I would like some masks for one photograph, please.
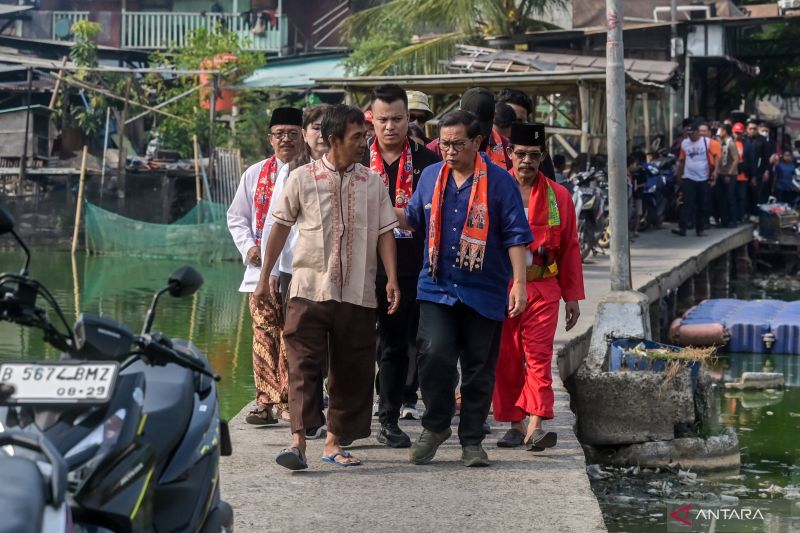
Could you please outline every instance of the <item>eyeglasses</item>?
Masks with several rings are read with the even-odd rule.
[[[539,161],[544,154],[541,152],[533,152],[517,151],[513,151],[514,156],[519,159],[523,161],[528,158],[532,161]]]
[[[466,145],[470,141],[440,141],[439,147],[442,152],[449,151],[451,150],[456,153],[463,151]]]
[[[282,140],[287,137],[289,140],[295,140],[299,138],[300,134],[298,131],[291,131],[287,132],[281,131],[276,132],[268,134],[278,140]]]
[[[427,115],[423,114],[417,114],[411,113],[409,116],[410,121],[415,122],[425,123],[427,118]]]

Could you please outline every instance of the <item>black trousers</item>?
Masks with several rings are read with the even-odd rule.
[[[732,175],[720,175],[717,180],[713,188],[714,200],[716,207],[715,217],[720,224],[728,226],[736,221],[736,176]]]
[[[746,181],[736,181],[735,187],[736,209],[736,222],[740,222],[744,221],[748,211],[748,193],[749,183]]]
[[[457,365],[460,359],[461,373],[461,407],[458,434],[462,445],[480,444],[484,440],[483,425],[489,413],[492,399],[502,323],[484,317],[474,310],[460,302],[453,306],[421,301],[417,343],[420,387],[426,408],[422,418],[422,426],[430,431],[441,432],[450,426],[455,410],[455,391],[458,379]]]
[[[697,233],[702,232],[707,224],[708,218],[707,206],[709,190],[709,185],[707,181],[695,181],[684,178],[681,185],[681,189],[683,196],[683,203],[681,207],[679,224],[681,231],[685,232],[691,221],[694,221],[694,227]]]
[[[392,315],[387,315],[388,305],[385,288],[387,279],[379,276],[376,279],[376,295],[378,303],[378,321],[377,325],[378,341],[376,351],[376,358],[378,366],[379,416],[380,424],[397,424],[403,403],[409,368],[409,354],[417,335],[417,328],[419,317],[419,308],[416,298],[417,277],[399,278],[401,296],[398,310]]]

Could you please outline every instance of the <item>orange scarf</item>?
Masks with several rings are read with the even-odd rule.
[[[490,139],[487,143],[487,154],[492,162],[504,169],[508,169],[508,165],[504,148],[502,138],[496,131],[492,130]]]
[[[457,263],[460,268],[465,268],[470,271],[482,270],[489,225],[487,164],[479,154],[476,156],[472,187],[465,223],[461,233],[459,251],[457,255]],[[428,271],[435,281],[437,272],[440,247],[441,225],[441,216],[444,194],[451,168],[448,164],[444,163],[437,178],[432,200],[429,228],[429,241],[428,250],[430,266]]]
[[[396,180],[395,197],[395,206],[398,208],[405,208],[412,197],[413,191],[413,170],[411,148],[408,139],[406,138],[400,158]],[[385,185],[389,190],[389,177],[384,167],[384,164],[378,141],[376,138],[370,147],[370,168],[379,174],[383,179]]]
[[[273,155],[265,161],[261,169],[258,179],[254,194],[254,200],[256,224],[255,237],[256,246],[260,247],[266,216],[268,212],[277,176],[277,158]]]

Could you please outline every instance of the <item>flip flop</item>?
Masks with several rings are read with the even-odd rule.
[[[344,467],[355,466],[361,465],[363,463],[357,459],[352,462],[347,462],[337,461],[336,458],[340,456],[346,459],[352,458],[351,454],[347,452],[337,452],[329,456],[322,457],[322,461]]]
[[[276,463],[290,470],[298,470],[307,469],[308,465],[305,456],[298,448],[293,446],[283,450],[275,457]]]
[[[513,448],[521,446],[524,444],[525,436],[520,430],[513,428],[507,431],[502,438],[497,441],[497,446],[503,448]]]
[[[540,429],[534,430],[534,432],[530,440],[526,441],[527,451],[541,451],[544,449],[554,447],[557,443],[557,434],[554,432],[546,432]]]

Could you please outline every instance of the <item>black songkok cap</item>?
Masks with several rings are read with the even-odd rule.
[[[270,128],[277,125],[286,125],[302,127],[302,111],[296,108],[290,107],[281,107],[273,110],[271,116],[269,126]]]
[[[510,140],[510,144],[526,146],[545,146],[545,125],[537,123],[513,123],[511,126]]]

